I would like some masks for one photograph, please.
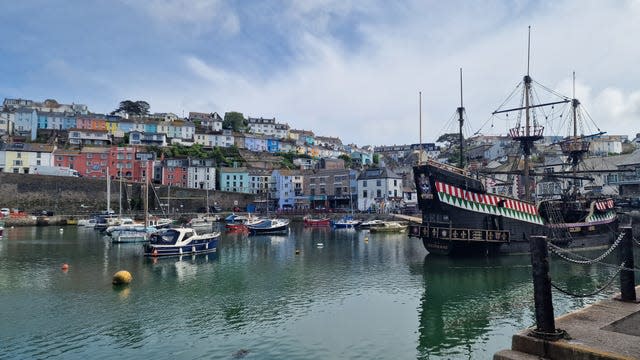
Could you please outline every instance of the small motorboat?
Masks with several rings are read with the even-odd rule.
[[[148,241],[150,235],[158,230],[158,229],[152,226],[146,226],[143,224],[122,224],[124,225],[112,226],[106,229],[106,234],[111,237],[113,243],[145,242]]]
[[[255,222],[245,224],[246,226],[252,234],[265,234],[284,233],[289,231],[289,219],[262,219]]]
[[[374,227],[383,226],[384,222],[383,220],[378,219],[374,219],[372,220],[364,221],[357,226],[359,230],[360,229],[370,229]]]
[[[211,231],[214,224],[220,220],[218,215],[207,214],[205,215],[196,217],[191,219],[187,224],[187,226],[193,228],[198,231]]]
[[[4,224],[4,222],[0,220],[0,240],[3,236]]]
[[[383,221],[382,225],[371,227],[370,227],[369,231],[373,233],[376,232],[405,232],[408,227],[408,225],[395,221]]]
[[[332,222],[332,226],[335,228],[355,228],[359,223],[360,225],[360,221],[354,219],[350,216],[346,216],[342,218]]]
[[[149,236],[149,242],[144,245],[144,256],[158,257],[161,256],[169,256],[192,255],[212,252],[216,252],[218,240],[220,236],[220,232],[216,232],[199,234],[192,228],[172,228],[158,231]]]
[[[79,219],[77,222],[77,226],[94,228],[96,223],[97,223],[97,219],[95,218],[90,218],[88,219]]]
[[[305,216],[303,219],[305,227],[306,226],[330,226],[331,224],[331,219],[329,218],[314,218],[309,216]]]

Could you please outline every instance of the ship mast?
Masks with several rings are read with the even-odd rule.
[[[530,116],[530,101],[531,83],[532,81],[530,75],[530,25],[528,31],[527,67],[527,73],[524,77],[525,107],[525,127],[523,136],[520,140],[524,155],[524,166],[523,170],[524,174],[523,179],[525,195],[525,200],[531,201],[530,176],[530,156],[534,141],[542,137],[542,132],[541,130],[539,136],[532,136],[530,126],[531,121]],[[535,134],[537,129],[533,129]]]
[[[580,104],[579,100],[575,97],[575,72],[573,72],[573,96],[571,101],[572,107],[572,117],[573,133],[566,142],[561,143],[561,149],[567,156],[572,168],[571,169],[573,174],[577,179],[578,166],[589,149],[590,143],[588,140],[578,136],[578,108]],[[572,186],[572,191],[574,194],[578,191],[578,185],[574,182]]]
[[[530,157],[534,142],[543,138],[544,127],[537,124],[535,117],[532,116],[532,109],[539,107],[549,106],[557,104],[569,102],[571,100],[565,99],[558,101],[541,104],[533,104],[532,97],[532,79],[530,76],[530,25],[528,30],[527,65],[527,74],[523,77],[524,97],[524,103],[521,107],[503,110],[495,110],[492,115],[509,112],[518,111],[524,111],[525,117],[525,122],[524,126],[517,122],[516,127],[509,129],[509,134],[513,140],[519,141],[524,157],[524,163],[522,176],[524,191],[524,201],[533,201],[531,191],[531,170]]]
[[[463,130],[464,118],[463,116],[465,109],[463,105],[463,99],[462,76],[462,68],[460,68],[460,107],[456,108],[459,116],[458,122],[459,120],[459,142],[460,146],[459,161],[459,166],[461,169],[464,168],[464,156],[463,149],[464,145]]]
[[[422,165],[422,154],[423,150],[422,137],[422,94],[420,90],[419,95],[419,146],[418,161],[418,165]]]

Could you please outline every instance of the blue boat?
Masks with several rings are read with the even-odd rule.
[[[360,221],[353,219],[354,218],[350,216],[346,216],[342,218],[334,221],[332,221],[332,226],[335,228],[354,228],[361,223],[360,222]]]
[[[220,232],[207,233],[199,235],[193,228],[173,228],[159,231],[154,233],[149,236],[149,242],[144,245],[144,256],[158,257],[163,256],[171,256],[190,255],[208,253],[217,251],[217,244],[220,236]]]
[[[289,219],[264,219],[251,223],[245,225],[252,234],[271,234],[284,233],[289,231]]]

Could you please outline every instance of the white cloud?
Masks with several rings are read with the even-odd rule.
[[[332,20],[364,12],[369,16],[379,16],[385,3],[370,2],[370,7],[355,8],[354,2],[320,1],[294,2],[277,21],[281,28],[291,27],[286,39],[293,48],[293,58],[284,69],[263,69],[260,79],[238,70],[228,71],[213,59],[195,52],[183,57],[186,73],[179,72],[162,81],[172,86],[161,86],[153,79],[139,90],[160,101],[151,105],[157,111],[177,111],[178,107],[200,111],[240,111],[249,116],[273,116],[295,128],[312,130],[321,135],[335,135],[361,145],[418,142],[418,91],[423,91],[423,140],[434,141],[459,105],[458,67],[464,67],[465,104],[471,128],[478,129],[526,72],[526,26],[533,25],[531,73],[535,80],[571,96],[571,70],[578,73],[577,94],[601,128],[610,133],[631,134],[637,132],[639,102],[637,74],[633,73],[634,60],[640,57],[634,34],[640,33],[640,23],[620,20],[640,17],[638,2],[609,3],[574,1],[542,3],[488,1],[482,3],[444,4],[440,2],[410,2],[393,9],[393,16],[403,15],[398,19],[374,19],[359,23],[356,17],[353,25],[361,39],[354,45],[327,32]],[[215,1],[189,7],[206,13],[218,9],[219,3]],[[171,6],[155,1],[158,14],[168,14],[179,2],[171,2]],[[203,15],[180,15],[197,20]],[[496,124],[496,128],[505,129],[504,124]]]
[[[230,34],[236,34],[240,29],[240,22],[236,13],[222,0],[147,0],[143,1],[131,0],[122,0],[126,5],[143,11],[160,24],[173,23],[184,23],[189,25],[197,31],[202,31],[210,29],[221,29]]]

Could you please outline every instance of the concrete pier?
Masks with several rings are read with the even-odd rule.
[[[600,301],[584,308],[559,317],[555,319],[556,328],[566,332],[566,336],[562,339],[554,341],[543,340],[531,335],[533,328],[527,329],[513,336],[511,349],[500,351],[494,355],[493,360],[558,359],[582,359],[597,360],[604,359],[617,360],[640,359],[640,305],[639,301],[631,302],[623,302],[613,298]],[[636,292],[640,290],[638,285]]]

